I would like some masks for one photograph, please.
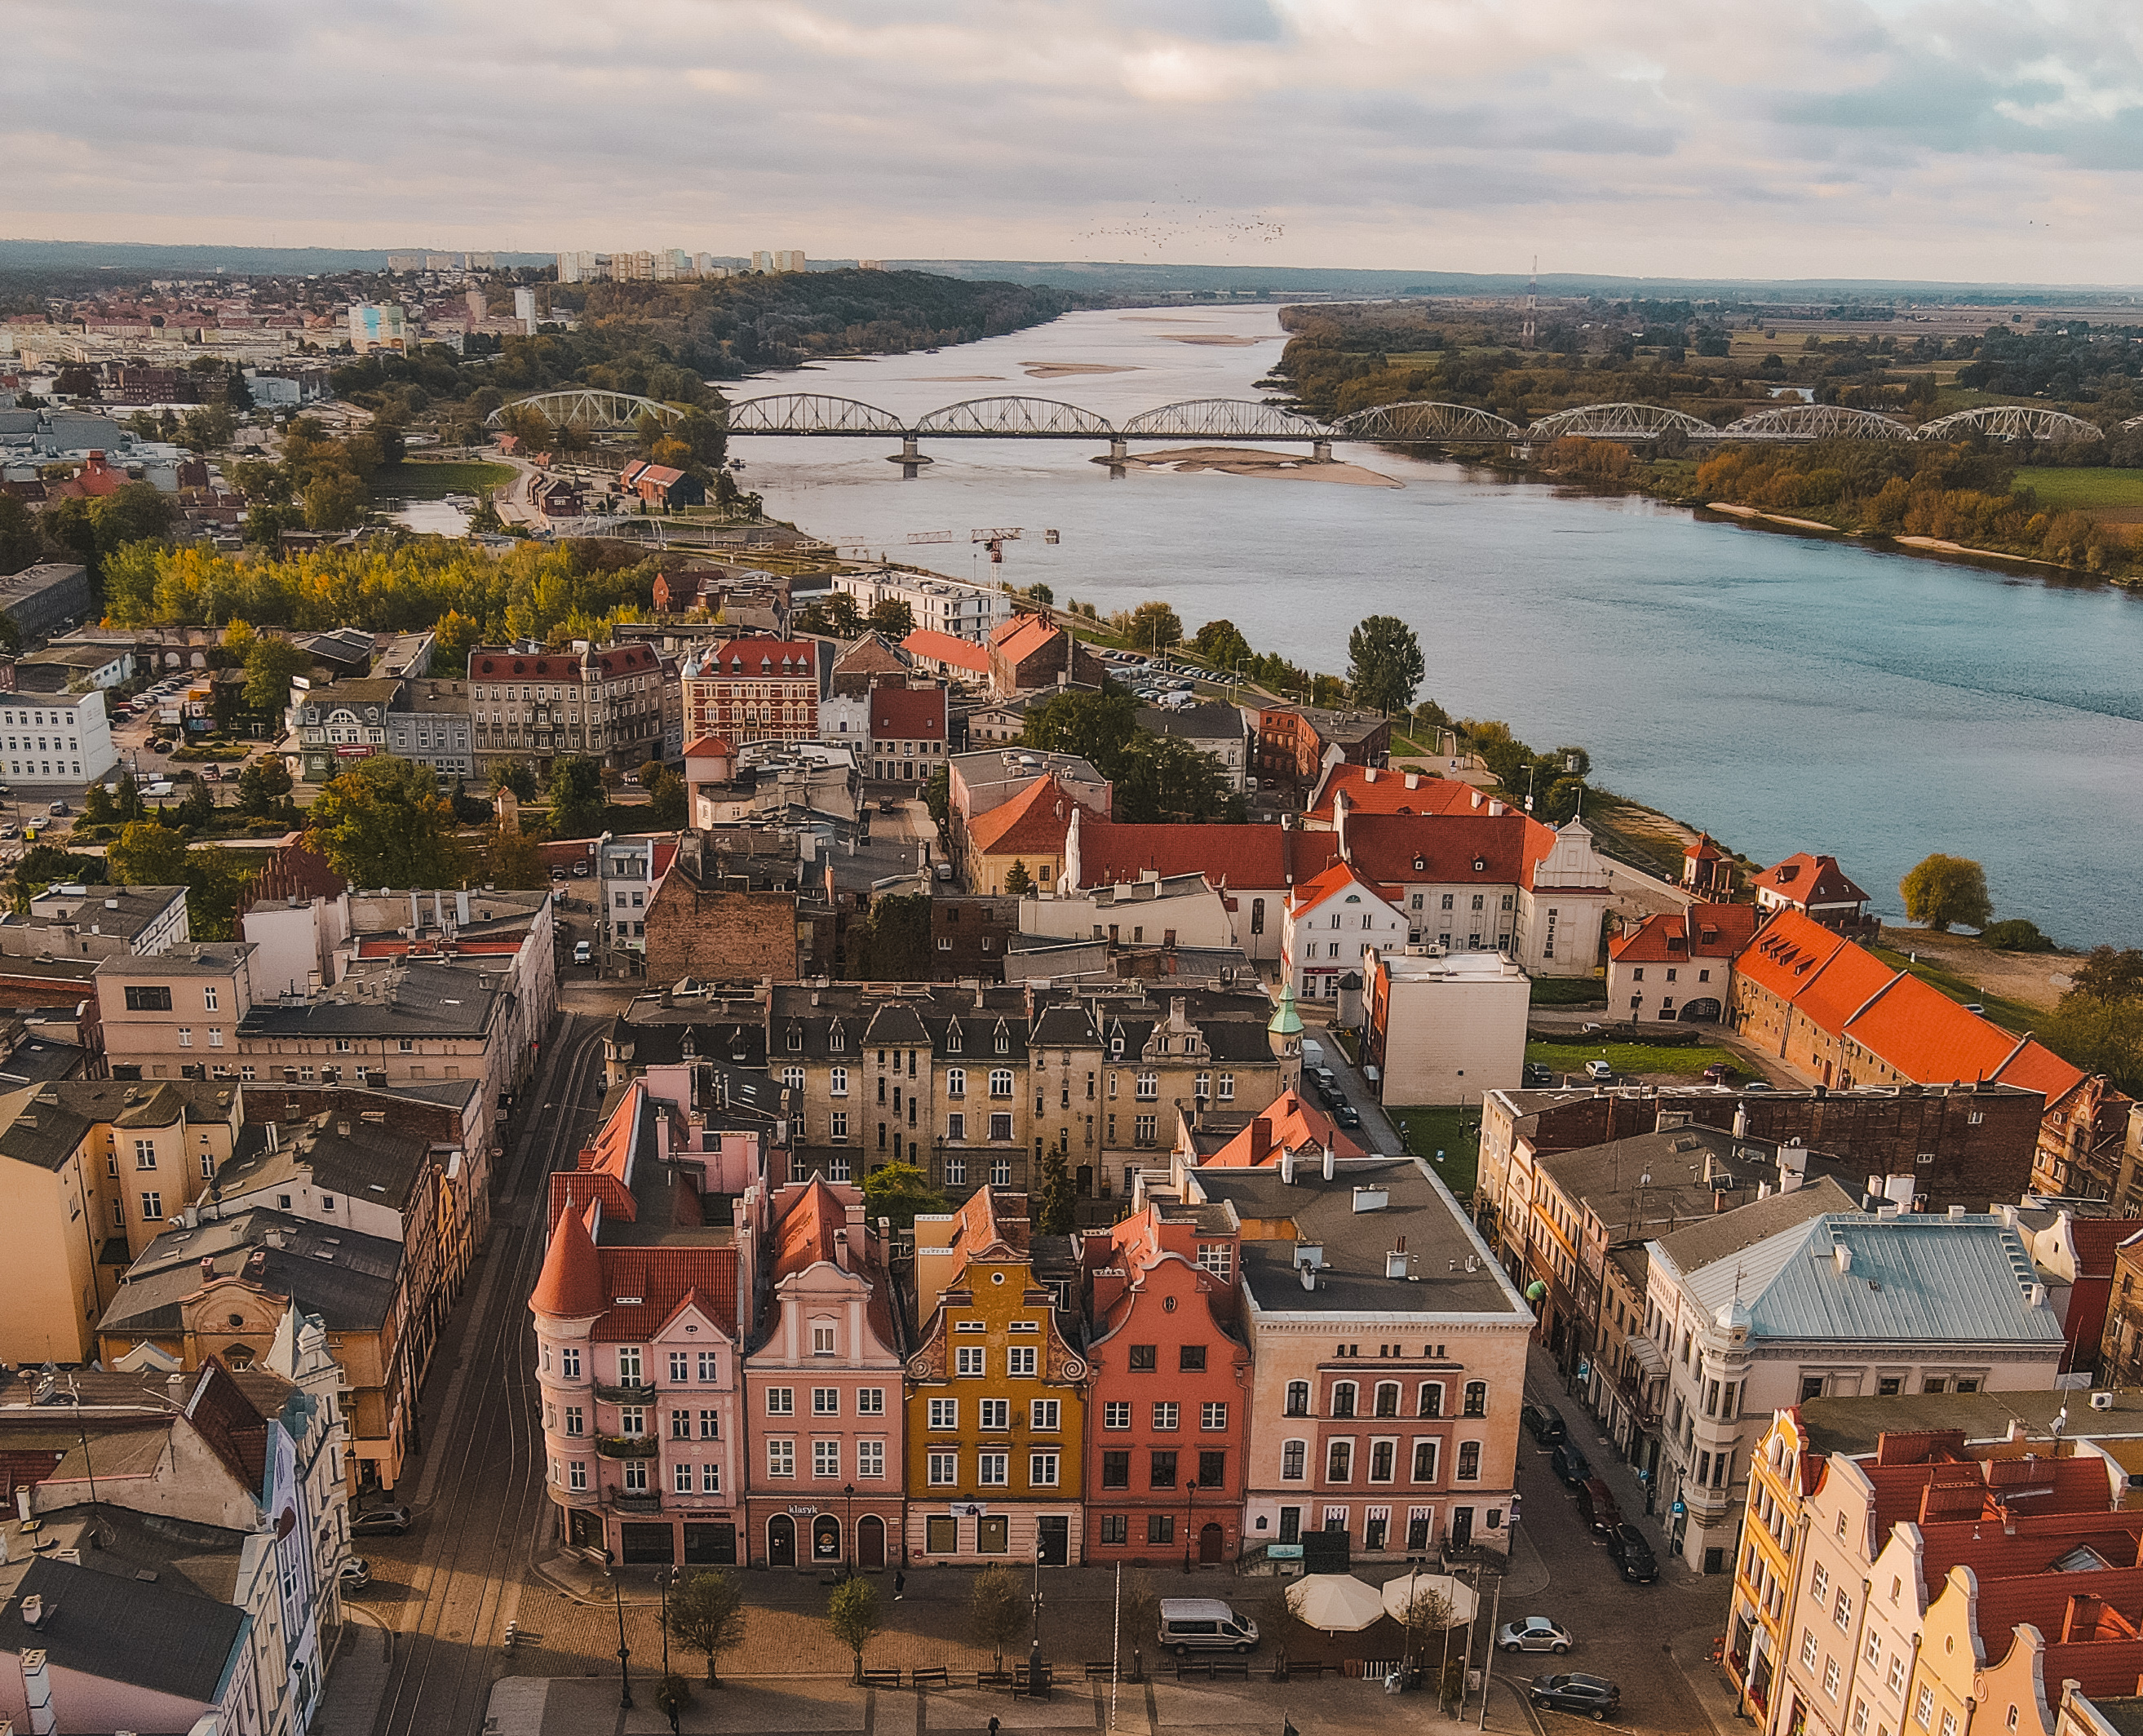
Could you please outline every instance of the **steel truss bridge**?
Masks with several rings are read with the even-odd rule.
[[[1112,457],[1124,457],[1130,441],[1305,442],[1323,455],[1337,442],[1446,446],[1525,445],[1570,437],[1648,444],[1672,432],[1695,443],[1948,439],[1977,431],[1992,439],[2056,441],[2104,438],[2096,425],[2051,409],[2017,405],[1983,406],[1919,426],[1871,412],[1807,403],[1764,409],[1721,428],[1683,411],[1645,403],[1616,403],[1579,406],[1554,413],[1526,426],[1477,407],[1438,402],[1407,402],[1373,407],[1324,423],[1276,404],[1252,400],[1210,398],[1166,404],[1115,423],[1086,408],[1037,396],[1006,395],[964,400],[917,415],[903,415],[854,399],[819,393],[784,393],[737,401],[729,406],[727,428],[732,436],[888,437],[903,442],[903,457],[921,462],[915,443],[924,438],[1106,441]]]
[[[1166,404],[1114,423],[1086,408],[1038,396],[1003,395],[962,400],[914,417],[829,393],[797,393],[744,399],[727,407],[730,435],[893,438],[903,443],[902,458],[921,462],[916,443],[922,439],[1047,439],[1106,443],[1112,457],[1124,457],[1131,440],[1307,443],[1322,457],[1338,442],[1440,446],[1527,445],[1571,437],[1646,445],[1672,433],[1693,443],[1950,439],[1975,433],[1996,440],[2062,441],[2105,438],[2096,425],[2048,408],[1994,404],[1957,413],[1916,427],[1892,417],[1832,405],[1799,403],[1765,408],[1721,428],[1683,411],[1635,402],[1589,404],[1558,411],[1524,426],[1481,408],[1415,400],[1373,407],[1324,423],[1269,402],[1207,398]],[[495,427],[509,409],[536,410],[555,426],[572,425],[591,433],[631,432],[647,414],[667,423],[684,415],[676,407],[628,393],[575,388],[522,397],[487,418]],[[2121,425],[2126,430],[2143,425],[2140,417]]]

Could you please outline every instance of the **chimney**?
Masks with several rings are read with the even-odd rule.
[[[470,920],[469,896],[466,889],[457,891],[457,927],[467,927]]]
[[[1834,1259],[1837,1272],[1841,1275],[1849,1274],[1851,1269],[1852,1258],[1850,1248],[1844,1243],[1841,1242],[1835,1244],[1834,1249]]]
[[[214,1259],[210,1256],[203,1256],[200,1262],[200,1273],[202,1282],[205,1283],[212,1280],[215,1275]]]
[[[1420,773],[1409,771],[1404,774],[1404,788],[1409,790],[1418,789],[1420,783]]]
[[[41,1594],[32,1594],[23,1597],[21,1602],[21,1615],[25,1625],[35,1628],[41,1623],[43,1613],[43,1600]]]
[[[1294,1156],[1292,1150],[1283,1147],[1280,1162],[1280,1170],[1284,1185],[1293,1186],[1294,1180]]]
[[[1335,1172],[1335,1155],[1333,1145],[1328,1140],[1323,1153],[1323,1180],[1328,1183],[1334,1181]]]
[[[1477,810],[1484,804],[1486,799],[1482,791],[1477,788],[1471,793],[1470,807]]]
[[[1250,1145],[1249,1151],[1250,1164],[1254,1167],[1262,1165],[1270,1151],[1272,1144],[1272,1129],[1270,1120],[1265,1115],[1260,1115],[1255,1118],[1249,1130]],[[1284,1154],[1283,1164],[1291,1170],[1291,1154]],[[1291,1173],[1283,1179],[1292,1180]]]
[[[181,1370],[174,1369],[166,1376],[166,1395],[175,1406],[183,1405],[186,1392],[186,1377]]]
[[[1500,799],[1491,799],[1487,804],[1487,812],[1490,818],[1502,817],[1510,812],[1507,804]]]
[[[1732,1125],[1732,1135],[1737,1139],[1746,1137],[1748,1127],[1745,1104],[1738,1104]]]

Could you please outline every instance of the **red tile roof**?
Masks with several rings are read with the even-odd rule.
[[[1727,860],[1727,853],[1710,840],[1706,833],[1685,848],[1685,859],[1710,860]]]
[[[1344,790],[1357,814],[1420,814],[1470,811],[1475,786],[1434,774],[1403,773],[1400,769],[1371,768],[1343,762],[1331,768],[1316,792],[1304,819],[1328,823],[1332,819],[1335,794]]]
[[[694,758],[735,758],[735,748],[727,739],[716,734],[706,734],[695,739],[684,749],[684,757],[688,759]]]
[[[537,1283],[529,1298],[529,1307],[536,1314],[557,1318],[594,1318],[610,1308],[611,1293],[606,1285],[603,1262],[579,1209],[563,1210],[557,1218]]]
[[[1052,645],[1060,631],[1042,616],[1031,614],[1017,615],[994,631],[989,640],[990,650],[1002,653],[1013,665]]]
[[[816,675],[816,648],[812,642],[755,638],[729,640],[717,648],[700,670],[705,679],[795,679],[803,675]]]
[[[1306,911],[1348,888],[1358,885],[1388,903],[1394,896],[1393,889],[1371,880],[1343,862],[1335,863],[1307,882],[1299,883],[1288,896],[1288,906],[1291,914]]]
[[[1826,1033],[1853,1041],[1915,1083],[1998,1082],[2042,1091],[2050,1106],[2085,1081],[2081,1071],[2031,1039],[2021,1039],[1963,1007],[1903,970],[1893,968],[1794,909],[1777,913],[1735,962],[1737,972],[1791,1005]]]
[[[1733,957],[1746,947],[1756,931],[1759,913],[1752,905],[1695,903],[1679,912],[1658,913],[1647,917],[1634,929],[1627,930],[1610,943],[1610,955],[1617,963],[1670,963],[1694,957]]]
[[[971,821],[968,829],[971,844],[980,853],[998,855],[1023,851],[1061,855],[1073,808],[1082,805],[1053,775],[1040,775],[1019,794]]]
[[[943,742],[946,739],[946,690],[942,688],[876,687],[871,690],[869,701],[869,734],[874,739],[911,739]]]
[[[777,1233],[773,1276],[775,1283],[820,1263],[839,1264],[834,1233],[847,1224],[846,1208],[824,1178],[814,1175],[784,1218]]]
[[[1201,1167],[1260,1167],[1278,1165],[1284,1150],[1299,1152],[1313,1147],[1319,1156],[1328,1142],[1337,1157],[1359,1157],[1368,1154],[1328,1115],[1295,1091],[1284,1093],[1235,1136],[1202,1161]]]
[[[1081,819],[1079,843],[1080,882],[1083,888],[1136,881],[1150,870],[1165,877],[1203,873],[1213,886],[1234,890],[1283,890],[1294,880],[1304,882],[1325,870],[1339,858],[1336,834],[1255,824],[1125,823]]]
[[[1847,877],[1833,857],[1799,853],[1755,876],[1753,884],[1757,889],[1768,890],[1804,908],[1816,902],[1827,905],[1866,903],[1868,895]]]
[[[1469,810],[1424,815],[1349,814],[1344,830],[1345,856],[1367,876],[1393,886],[1424,882],[1506,883],[1532,888],[1537,867],[1556,849],[1557,831],[1514,809],[1496,816]]]
[[[958,668],[979,675],[987,675],[990,666],[987,650],[969,640],[928,630],[915,630],[901,640],[901,648],[913,656]]]
[[[598,1249],[610,1303],[591,1333],[600,1342],[643,1342],[656,1334],[689,1299],[697,1299],[715,1324],[734,1338],[736,1329],[737,1251],[734,1246],[608,1247]]]
[[[512,679],[532,680],[579,681],[582,674],[580,656],[572,652],[518,653],[502,648],[480,648],[472,655],[469,668],[470,678]],[[650,673],[660,666],[659,655],[649,646],[612,646],[596,651],[594,659],[602,680]]]

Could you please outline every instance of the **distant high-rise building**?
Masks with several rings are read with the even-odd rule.
[[[496,255],[492,253],[468,253],[462,256],[464,270],[488,271],[496,270]]]
[[[515,289],[513,295],[514,317],[522,322],[526,335],[535,335],[537,322],[535,293],[532,287],[522,286]]]
[[[682,250],[672,248],[659,250],[654,256],[654,275],[657,280],[667,281],[687,278],[693,274],[692,257]]]
[[[429,271],[443,271],[461,269],[461,260],[459,255],[441,253],[427,253],[423,257],[423,270]]]
[[[611,277],[616,281],[652,281],[655,277],[655,255],[646,250],[615,252],[611,256]]]
[[[602,280],[611,275],[609,256],[586,250],[572,252],[562,252],[557,256],[557,279],[560,283],[567,284]]]
[[[469,288],[463,292],[463,303],[472,322],[481,322],[488,317],[487,297],[485,291],[479,288]]]
[[[875,271],[883,271],[886,268],[882,260],[858,260],[857,269],[863,270]]]
[[[348,315],[350,340],[353,349],[360,354],[381,347],[407,349],[408,332],[405,312],[398,304],[355,304],[349,307]]]
[[[775,263],[775,255],[769,250],[757,250],[751,254],[751,270],[756,273],[770,273],[776,269]]]
[[[730,274],[728,268],[717,263],[715,256],[709,253],[700,252],[694,255],[692,260],[695,274],[703,278],[715,278],[725,277]]]
[[[389,253],[387,256],[387,270],[391,273],[403,274],[421,271],[424,266],[424,255],[421,254],[404,253]]]
[[[803,272],[808,269],[805,252],[800,250],[776,250],[774,255],[774,270],[777,272]]]

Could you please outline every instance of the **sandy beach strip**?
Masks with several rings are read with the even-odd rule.
[[[1299,453],[1263,451],[1222,445],[1180,448],[1132,456],[1117,462],[1125,467],[1185,474],[1210,471],[1240,476],[1398,488],[1404,486],[1398,480],[1361,466],[1339,462],[1317,462]],[[1096,457],[1096,462],[1111,462]]]

